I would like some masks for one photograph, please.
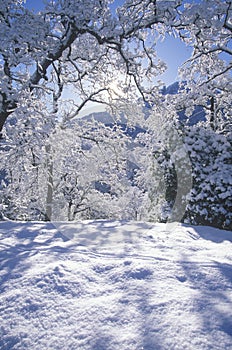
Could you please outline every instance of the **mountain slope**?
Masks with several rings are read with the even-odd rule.
[[[84,116],[79,120],[84,121],[89,121],[92,119],[107,125],[113,125],[116,121],[120,125],[126,129],[127,120],[122,114],[119,120],[115,120],[113,116],[108,112],[103,111],[99,112],[94,112]],[[194,125],[200,122],[206,121],[205,112],[202,106],[196,106],[191,116],[187,117],[184,110],[179,112],[178,113],[180,121],[186,123],[186,125]],[[180,88],[179,82],[175,82],[168,86],[163,88],[161,92],[164,96],[167,95],[178,95]],[[138,125],[135,127],[135,131],[134,135],[132,132],[132,137],[134,137],[140,132],[145,132]],[[145,104],[144,112],[146,116],[146,114],[151,108],[149,104]]]

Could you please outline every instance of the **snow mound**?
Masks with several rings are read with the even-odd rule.
[[[74,223],[44,223],[0,222],[0,350],[42,349],[57,350],[61,349],[94,350],[201,350],[232,349],[232,232],[219,230],[214,228],[118,221],[87,221]]]

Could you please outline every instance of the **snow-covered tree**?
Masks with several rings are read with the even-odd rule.
[[[158,59],[155,45],[158,39],[169,33],[179,36],[185,43],[193,48],[193,54],[190,63],[193,75],[201,75],[201,85],[209,82],[229,71],[232,63],[220,60],[222,53],[230,56],[231,26],[231,1],[203,0],[198,3],[177,1],[159,1],[147,0],[143,1],[125,0],[122,5],[115,10],[116,5],[114,1],[102,0],[67,0],[47,1],[44,9],[37,13],[28,10],[23,1],[8,0],[0,2],[0,17],[1,21],[0,36],[0,64],[1,90],[0,133],[5,122],[12,113],[17,114],[20,107],[20,96],[25,93],[36,94],[42,90],[56,111],[60,104],[59,100],[71,91],[75,98],[70,108],[68,116],[73,118],[88,101],[96,101],[112,105],[118,94],[117,85],[121,89],[120,98],[131,99],[138,90],[144,99],[149,99],[156,90],[155,77],[165,70],[165,64]],[[205,67],[211,67],[208,76],[205,75]],[[208,61],[213,59],[213,65]]]
[[[149,0],[141,2],[127,0],[115,12],[112,7],[112,1],[104,0],[67,0],[47,1],[45,8],[40,13],[34,13],[26,8],[22,1],[9,0],[0,2],[0,17],[1,21],[0,36],[0,66],[1,88],[0,132],[9,115],[19,113],[21,95],[26,93],[35,95],[42,91],[46,94],[47,102],[52,105],[55,112],[60,105],[60,98],[65,96],[72,91],[73,101],[69,101],[69,118],[76,116],[87,102],[94,101],[112,105],[113,101],[117,95],[117,81],[125,98],[131,98],[136,92],[136,88],[145,99],[152,88],[154,77],[164,70],[164,64],[156,58],[155,43],[158,37],[165,34],[166,30],[177,21],[179,2],[173,1],[167,5],[165,1],[160,3]]]
[[[85,158],[81,157],[82,151],[79,145],[71,144],[69,124],[88,102],[101,102],[113,108],[114,100],[122,99],[126,101],[137,97],[137,90],[145,100],[152,85],[148,85],[149,80],[153,81],[158,72],[163,71],[164,65],[157,59],[154,48],[155,42],[146,49],[148,36],[155,38],[165,33],[162,19],[170,17],[169,11],[166,15],[166,7],[161,4],[159,8],[160,14],[155,16],[156,4],[151,1],[147,1],[139,3],[127,1],[116,12],[110,7],[112,2],[107,0],[65,1],[47,1],[45,8],[39,13],[34,13],[26,8],[23,1],[8,0],[0,3],[0,75],[1,79],[0,100],[0,134],[6,122],[5,135],[10,148],[9,152],[1,154],[1,165],[8,173],[4,199],[7,205],[12,204],[9,215],[15,217],[31,216],[31,210],[41,214],[46,218],[51,218],[55,203],[59,202],[61,195],[68,204],[69,217],[75,216],[86,197],[89,184],[85,184],[84,193],[76,193],[78,178],[86,179],[85,169],[91,179],[90,174],[95,172],[93,165],[100,162],[99,154],[92,163],[92,169],[84,166]],[[74,155],[77,169],[71,174],[57,166],[58,159],[62,158],[61,154],[66,155],[65,163],[67,169],[74,160],[67,153],[71,146],[78,150]],[[94,179],[99,182],[110,182],[117,175],[111,171],[105,181],[106,173],[102,169],[103,179]],[[113,133],[109,143],[109,135],[105,136],[104,142],[111,149],[115,146]],[[57,181],[63,183],[62,191],[58,193]],[[79,136],[85,132],[83,125],[79,125]],[[170,5],[173,13],[178,6],[175,2]],[[66,131],[59,133],[59,127]],[[63,143],[62,153],[59,144]],[[61,172],[57,179],[57,171]],[[120,85],[120,94],[117,90]],[[114,149],[116,155],[119,151]],[[116,159],[111,155],[112,161]],[[80,166],[83,170],[80,174]]]
[[[232,183],[232,141],[231,134],[227,136],[216,133],[209,128],[195,126],[186,132],[185,142],[188,150],[192,165],[193,171],[193,187],[190,194],[185,216],[187,221],[193,224],[211,225],[221,228],[232,229],[232,199],[231,195]]]
[[[38,14],[28,10],[22,0],[0,1],[0,130],[6,140],[1,142],[1,168],[8,173],[1,184],[4,194],[1,206],[10,217],[51,219],[60,217],[60,212],[65,212],[64,219],[99,217],[140,218],[156,220],[182,220],[192,177],[189,158],[186,154],[184,132],[178,125],[178,112],[184,110],[189,117],[196,105],[203,106],[213,133],[210,139],[222,133],[227,137],[231,132],[231,79],[229,72],[231,65],[228,58],[231,54],[232,8],[231,1],[223,0],[182,1],[126,0],[118,8],[113,0],[68,0],[46,1],[43,9]],[[168,34],[178,37],[192,48],[192,55],[179,72],[184,83],[179,96],[161,96],[157,76],[165,70],[165,63],[159,59],[156,50],[156,42]],[[145,125],[146,133],[129,148],[125,135],[120,128],[113,129],[103,125],[77,123],[76,118],[81,110],[90,102],[105,104],[115,114],[116,126],[123,112],[130,126],[140,123]],[[128,176],[128,159],[137,165],[137,175],[133,174],[133,182]],[[143,112],[144,101],[153,107],[149,119]],[[194,198],[192,194],[190,207],[194,208]],[[199,161],[192,156],[193,163]]]
[[[206,0],[198,3],[186,4],[186,10],[183,14],[182,21],[186,23],[189,29],[187,32],[184,26],[180,34],[185,43],[193,48],[192,55],[180,69],[180,79],[185,82],[185,95],[182,91],[182,98],[176,103],[179,108],[187,108],[190,116],[194,105],[203,106],[210,127],[214,130],[218,130],[228,133],[229,128],[231,131],[231,98],[232,86],[231,73],[232,63],[231,58],[232,52],[231,48],[232,38],[232,5],[231,1],[212,0]]]
[[[184,216],[186,205],[186,199],[192,188],[192,183],[191,164],[184,141],[183,130],[178,129],[178,115],[175,111],[167,110],[164,103],[153,107],[146,119],[145,124],[146,125],[145,132],[138,135],[136,140],[138,145],[134,151],[134,157],[138,166],[135,176],[135,185],[140,191],[140,195],[142,199],[142,204],[141,219],[166,222],[181,221]]]
[[[46,134],[43,140],[39,128],[39,119],[42,123],[46,120],[35,115],[36,124],[31,125],[29,120],[23,133],[17,135],[17,140],[7,152],[3,149],[3,155],[7,154],[5,161],[1,163],[1,167],[6,172],[4,181],[8,184],[2,188],[4,211],[6,216],[16,219],[41,219],[46,220],[55,219],[72,220],[80,218],[112,217],[122,210],[118,202],[125,191],[125,186],[128,181],[126,172],[127,136],[120,126],[107,126],[94,120],[83,123],[77,120],[68,127],[63,128],[58,124],[51,133]],[[44,124],[42,130],[46,130]]]

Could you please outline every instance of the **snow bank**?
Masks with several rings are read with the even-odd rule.
[[[40,223],[0,222],[0,350],[14,349],[53,350],[63,349],[84,350],[201,350],[232,349],[232,232],[218,230],[213,228],[181,225],[167,226],[163,224],[157,224],[111,221],[90,221],[75,223]]]

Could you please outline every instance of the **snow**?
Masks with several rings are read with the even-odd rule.
[[[232,349],[232,232],[224,231],[209,227],[198,227],[176,224],[156,224],[137,222],[115,221],[88,221],[72,223],[14,222],[0,222],[0,350],[12,349],[55,350],[61,349],[78,350],[217,350]]]

